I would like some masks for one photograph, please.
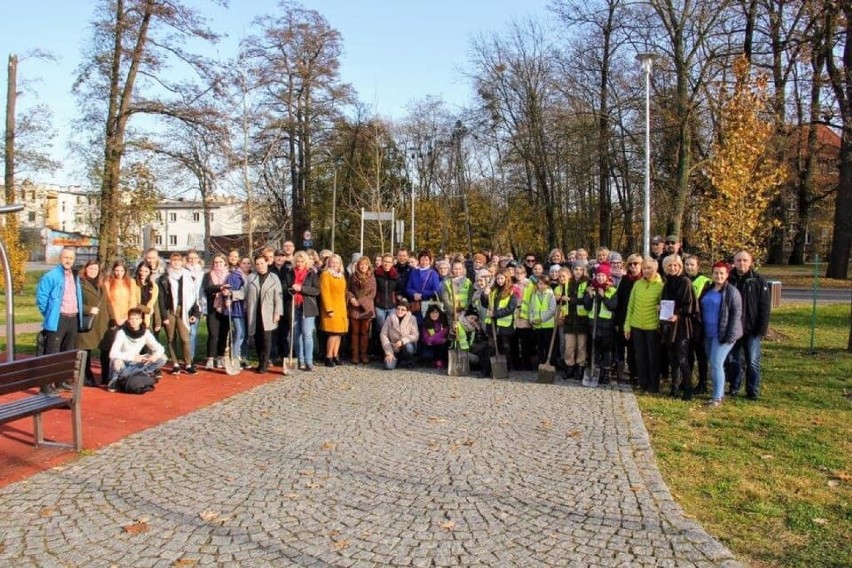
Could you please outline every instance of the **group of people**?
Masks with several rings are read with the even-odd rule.
[[[534,369],[537,364],[554,364],[566,380],[592,374],[604,385],[616,377],[649,392],[659,392],[663,382],[670,382],[672,395],[689,399],[712,383],[711,405],[720,406],[725,394],[738,395],[745,374],[747,397],[757,399],[760,393],[760,343],[768,328],[770,300],[767,281],[754,270],[749,252],[736,253],[733,268],[721,261],[714,264],[710,278],[701,274],[697,257],[680,254],[680,240],[674,236],[653,238],[651,256],[623,255],[601,246],[591,260],[585,248],[566,253],[556,248],[545,259],[529,253],[520,260],[482,250],[467,258],[459,254],[436,259],[428,249],[413,255],[405,249],[371,258],[356,253],[348,265],[332,251],[298,250],[287,240],[279,251],[268,246],[252,259],[235,250],[212,258],[210,270],[204,269],[198,252],[170,253],[167,264],[153,248],[132,271],[118,260],[103,278],[96,260],[87,262],[79,276],[74,272],[74,249],[63,249],[58,266],[44,275],[37,287],[37,303],[44,317],[45,353],[69,349],[99,350],[108,388],[112,391],[121,376],[140,370],[157,377],[169,361],[172,374],[196,373],[196,339],[201,320],[207,325],[206,369],[221,368],[226,356],[244,366],[252,343],[260,374],[278,366],[287,375],[289,358],[303,371],[313,371],[315,349],[326,367],[341,365],[345,353],[354,366],[379,361],[388,369],[420,363],[444,368],[451,350],[465,352],[483,377],[490,375],[490,355],[505,354],[510,370]],[[96,383],[90,362],[86,370],[87,385]],[[693,382],[693,367],[697,364],[699,377]]]

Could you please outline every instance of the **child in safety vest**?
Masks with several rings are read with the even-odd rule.
[[[563,285],[560,296],[562,300],[562,324],[565,344],[564,353],[564,358],[567,369],[567,378],[581,379],[585,371],[587,354],[587,335],[589,330],[587,312],[584,305],[585,294],[588,284],[586,277],[586,261],[578,260],[572,264],[571,276],[567,283]]]
[[[588,312],[589,325],[593,332],[595,360],[593,363],[598,365],[600,370],[599,384],[608,384],[611,369],[615,334],[613,318],[617,305],[616,289],[611,280],[611,269],[609,263],[602,263],[597,266],[594,278],[586,291],[584,306]]]
[[[535,285],[535,289],[529,297],[527,319],[531,323],[536,343],[538,364],[549,364],[548,357],[548,352],[555,323],[557,306],[555,296],[551,284],[549,276],[542,275]]]

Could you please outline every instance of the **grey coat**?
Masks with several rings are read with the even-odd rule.
[[[232,297],[236,300],[244,299],[246,312],[247,332],[252,337],[257,331],[258,302],[260,304],[262,327],[262,331],[273,331],[277,326],[277,322],[283,313],[283,303],[281,282],[276,274],[268,272],[261,289],[259,274],[253,273],[247,277],[246,285],[241,289],[233,292]]]

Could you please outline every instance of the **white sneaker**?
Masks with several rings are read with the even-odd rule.
[[[215,367],[214,362],[214,358],[210,357],[208,357],[205,365],[205,369],[209,370],[213,370]]]
[[[216,359],[215,364],[215,365],[217,369],[221,369],[225,367],[224,361],[224,357],[220,357]]]

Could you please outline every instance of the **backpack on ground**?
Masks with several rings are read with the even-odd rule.
[[[153,377],[141,370],[135,370],[129,374],[119,377],[116,385],[119,392],[131,394],[142,394],[154,390],[155,381]]]

